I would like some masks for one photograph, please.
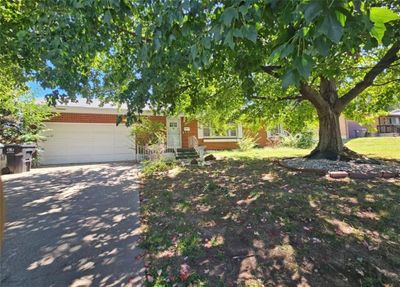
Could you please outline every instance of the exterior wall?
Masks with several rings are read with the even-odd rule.
[[[205,139],[199,138],[198,131],[198,122],[194,120],[188,120],[184,117],[181,117],[181,138],[182,148],[189,148],[189,141],[190,137],[195,136],[198,140],[199,144],[204,146],[210,150],[233,149],[238,148],[238,140],[232,139],[227,139],[225,142],[224,139]],[[115,114],[105,114],[83,113],[73,113],[63,112],[48,121],[51,122],[81,123],[116,123],[117,115]],[[256,134],[257,139],[257,144],[262,147],[270,145],[270,141],[268,140],[266,131],[262,127]],[[166,126],[167,118],[166,116],[145,115],[151,120],[159,122]],[[245,130],[244,133],[252,133],[248,130]]]
[[[56,116],[49,120],[49,122],[56,122],[77,123],[116,123],[117,115],[113,114],[98,114],[76,113],[60,113],[60,114]]]
[[[198,125],[197,121],[194,120],[190,121],[185,118],[186,117],[181,117],[181,136],[182,148],[189,148],[189,141],[190,137],[195,136],[198,140]],[[186,131],[185,131],[185,128],[190,130]],[[200,144],[200,139],[199,142]]]
[[[347,121],[342,114],[339,118],[340,131],[342,139],[347,139],[349,137],[348,132]]]

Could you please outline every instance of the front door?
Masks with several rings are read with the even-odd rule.
[[[181,133],[180,122],[180,118],[167,118],[167,147],[170,148],[180,148],[181,146]]]

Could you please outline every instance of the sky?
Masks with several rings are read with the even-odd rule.
[[[28,86],[31,90],[34,97],[38,99],[43,99],[45,95],[51,92],[51,89],[43,89],[38,82],[30,81],[29,83],[28,81]]]

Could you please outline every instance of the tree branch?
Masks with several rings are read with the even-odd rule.
[[[391,66],[391,64],[398,60],[400,58],[396,55],[400,49],[400,41],[393,43],[393,45],[386,53],[376,65],[364,76],[363,80],[359,82],[350,90],[343,96],[339,98],[335,106],[335,110],[341,112],[347,104],[361,93],[366,89],[372,85],[376,77],[386,69]]]
[[[322,108],[326,107],[327,103],[320,95],[319,92],[312,88],[311,86],[304,82],[301,82],[300,85],[300,92],[304,99],[308,100],[319,110],[324,109]]]
[[[277,69],[278,71],[281,67],[282,66],[274,65],[269,65],[265,66],[261,66],[262,71],[269,74],[270,75],[276,78],[279,78],[279,73],[276,72]]]
[[[400,77],[399,79],[395,79],[382,83],[374,84],[371,86],[384,86],[388,84],[394,82],[398,82],[396,81],[400,82]]]
[[[292,100],[301,101],[306,99],[301,95],[296,95],[298,96],[290,96],[276,99],[279,101],[290,100]],[[250,96],[250,98],[254,99],[267,100],[271,100],[271,98],[260,96]]]

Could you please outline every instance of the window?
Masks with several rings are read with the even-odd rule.
[[[170,122],[169,125],[171,128],[177,128],[178,127],[178,123],[176,122]]]
[[[203,126],[203,136],[206,137],[210,137],[211,135],[211,130],[209,126]]]
[[[237,126],[236,126],[224,131],[213,130],[209,125],[204,125],[203,128],[203,137],[218,138],[236,138],[238,135]]]

